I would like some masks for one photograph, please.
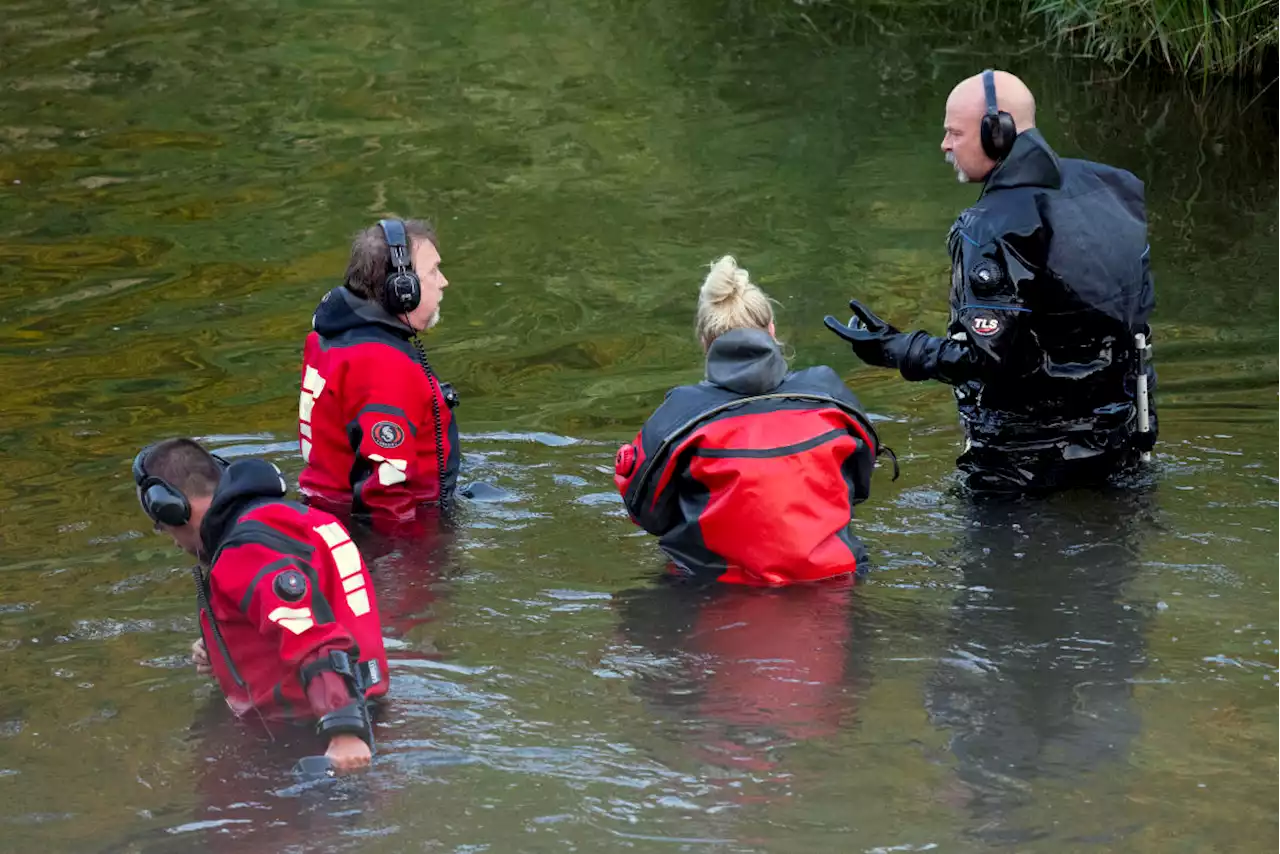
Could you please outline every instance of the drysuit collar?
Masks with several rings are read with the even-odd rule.
[[[269,462],[259,459],[247,459],[234,462],[224,471],[200,527],[202,552],[200,556],[202,561],[210,560],[247,504],[264,499],[281,499],[287,494],[287,486],[279,469]]]
[[[719,336],[708,349],[706,363],[706,377],[710,382],[739,394],[750,395],[767,393],[777,388],[788,373],[787,364],[776,341],[765,330],[746,328],[732,330]]]
[[[1037,129],[1031,128],[1018,135],[1008,156],[996,165],[987,178],[983,190],[983,194],[997,190],[1027,186],[1032,187],[1061,188],[1062,176],[1058,157]]]
[[[313,327],[322,337],[331,338],[349,330],[360,327],[375,326],[385,328],[407,339],[416,333],[404,320],[392,314],[377,301],[361,297],[342,285],[334,288],[323,297],[313,316]]]

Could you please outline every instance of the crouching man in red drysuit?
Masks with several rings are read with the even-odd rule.
[[[698,579],[761,586],[776,586],[856,574],[867,551],[850,530],[855,505],[867,499],[876,456],[884,450],[857,400],[831,368],[820,366],[791,373],[774,336],[773,311],[768,298],[727,255],[715,264],[700,291],[696,331],[706,353],[706,380],[672,390],[632,443],[620,447],[615,460],[615,481],[633,520],[656,536],[679,573]]]
[[[285,499],[286,485],[276,466],[255,458],[228,464],[190,439],[169,439],[143,449],[134,460],[133,471],[139,501],[156,528],[201,561],[196,573],[201,636],[192,651],[198,670],[213,673],[235,715],[315,724],[317,733],[329,743],[326,755],[338,771],[349,771],[369,765],[373,738],[368,702],[385,696],[390,682],[372,581],[359,551],[340,522],[330,514]]]

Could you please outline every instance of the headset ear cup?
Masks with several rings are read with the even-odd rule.
[[[385,306],[389,312],[395,315],[405,314],[413,311],[421,302],[421,288],[417,275],[411,272],[394,272],[386,280],[384,286],[384,298]]]
[[[1000,160],[999,151],[997,144],[999,131],[996,116],[988,115],[981,118],[980,133],[983,150],[987,157],[993,160]]]
[[[998,161],[1007,157],[1017,136],[1016,124],[1007,112],[1001,112],[995,115],[987,115],[982,118],[980,128],[981,141],[984,152],[990,159]]]
[[[1018,134],[1015,121],[1009,113],[1001,112],[998,117],[1001,128],[1002,138],[1002,157],[1007,157],[1011,151]]]
[[[184,495],[163,483],[153,483],[143,492],[143,504],[149,515],[155,520],[171,527],[180,527],[190,520],[190,506]]]

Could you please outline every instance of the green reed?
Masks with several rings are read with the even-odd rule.
[[[729,0],[720,4],[729,19],[765,20],[774,31],[804,31],[826,42],[843,42],[882,38],[919,38],[929,43],[942,34],[953,40],[961,35],[977,40],[999,36],[1002,44],[1025,50],[1054,49],[1095,59],[1124,73],[1137,66],[1156,66],[1183,76],[1276,78],[1279,0],[971,0],[962,3],[943,0]]]
[[[1277,0],[1035,0],[1026,7],[1029,14],[1043,18],[1052,39],[1072,45],[1077,51],[1111,64],[1129,67],[1144,62],[1157,64],[1181,74],[1259,76],[1276,77]]]

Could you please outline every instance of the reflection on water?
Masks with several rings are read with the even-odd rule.
[[[671,720],[664,729],[697,754],[704,765],[732,769],[765,770],[779,766],[772,753],[799,740],[828,737],[854,723],[859,682],[867,679],[855,658],[867,655],[861,640],[868,631],[867,620],[856,606],[854,587],[846,581],[770,592],[723,587],[695,590],[674,583],[618,594],[622,636],[628,645],[610,663],[611,669],[634,678],[637,692]]]
[[[0,374],[5,396],[0,418],[0,849],[19,851],[363,850],[984,850],[999,843],[1030,851],[1269,850],[1276,797],[1276,113],[1274,99],[1223,89],[1197,97],[1167,79],[1112,79],[1085,64],[1008,56],[1039,96],[1041,127],[1063,156],[1092,156],[1133,170],[1146,181],[1156,282],[1161,439],[1150,489],[1133,499],[1084,493],[1037,505],[969,508],[952,492],[958,431],[948,390],[859,366],[819,320],[857,294],[898,325],[943,329],[947,272],[944,232],[974,191],[955,184],[937,149],[941,107],[952,82],[1001,57],[951,44],[939,53],[891,36],[842,47],[775,34],[742,3],[581,0],[549,7],[499,0],[385,9],[344,2],[110,5],[73,2],[8,7],[0,95]],[[298,358],[313,306],[343,268],[349,234],[386,212],[435,217],[452,283],[444,320],[429,339],[433,362],[460,391],[465,481],[485,484],[448,527],[427,518],[414,539],[357,531],[379,584],[395,672],[375,770],[361,780],[300,787],[288,768],[311,747],[303,736],[232,721],[185,657],[196,631],[186,563],[138,514],[127,467],[136,447],[167,434],[197,434],[230,456],[265,454],[295,479]],[[627,519],[612,484],[612,456],[672,386],[699,378],[702,358],[689,330],[700,269],[732,251],[775,298],[796,366],[839,365],[904,464],[899,482],[878,475],[857,523],[877,567],[860,588],[692,592],[658,584],[663,556]]]
[[[948,730],[963,802],[979,821],[984,841],[1024,842],[1038,831],[1011,832],[1006,826],[1020,807],[1035,802],[1039,777],[1061,782],[1091,775],[1123,774],[1131,744],[1141,731],[1140,715],[1133,702],[1133,683],[1147,664],[1144,637],[1147,605],[1125,601],[1125,591],[1140,568],[1143,536],[1157,519],[1148,506],[1150,495],[1138,491],[1059,496],[1048,501],[980,504],[967,509],[953,559],[964,584],[952,607],[946,630],[947,648],[926,684],[926,703],[932,722]]]

